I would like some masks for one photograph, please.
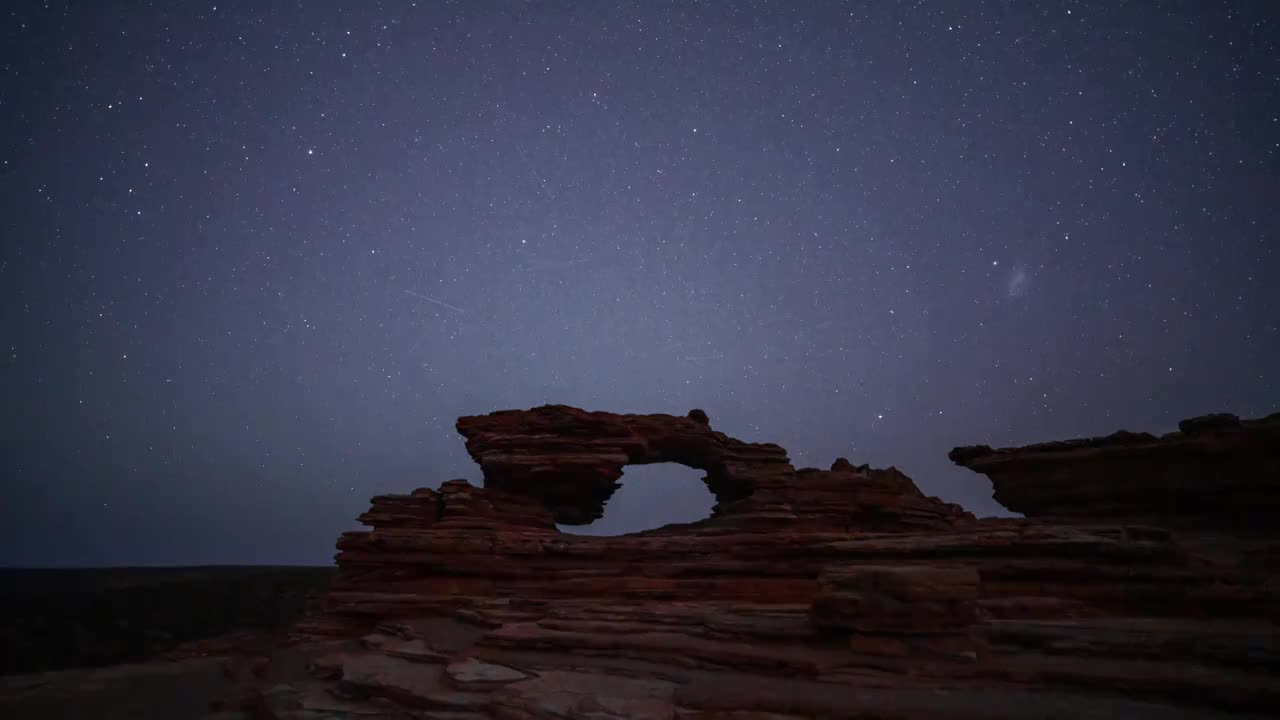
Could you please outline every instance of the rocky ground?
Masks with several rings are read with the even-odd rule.
[[[170,663],[4,678],[0,686],[0,717],[419,718],[437,720],[669,720],[798,720],[802,718],[973,719],[1280,717],[1280,590],[1273,561],[1280,534],[1271,511],[1280,492],[1280,416],[1242,422],[1228,416],[1194,419],[1164,437],[1130,433],[1016,449],[964,448],[952,451],[953,460],[991,476],[996,492],[1028,517],[984,520],[923,493],[903,473],[836,460],[829,469],[795,469],[777,445],[744,443],[712,430],[707,415],[619,415],[550,406],[459,419],[458,429],[485,475],[484,488],[454,480],[435,488],[377,497],[360,520],[373,529],[339,537],[338,570],[321,602],[288,632],[188,645]],[[702,470],[718,504],[708,520],[619,537],[581,537],[556,529],[597,518],[627,464],[676,461]],[[1138,495],[1166,486],[1177,503],[1143,504]],[[1238,523],[1225,523],[1230,503],[1247,501]]]
[[[1123,692],[1102,694],[1064,687],[1030,687],[1012,682],[942,682],[876,673],[820,681],[802,677],[762,677],[750,672],[692,667],[680,662],[647,661],[540,650],[506,651],[483,647],[484,631],[464,622],[438,619],[388,625],[358,640],[316,642],[266,648],[262,652],[0,678],[0,717],[57,720],[163,718],[344,720],[480,720],[497,717],[515,720],[584,718],[594,720],[798,720],[808,718],[1007,720],[1204,720],[1275,717],[1269,713],[1224,710],[1176,702],[1155,702],[1126,698]]]

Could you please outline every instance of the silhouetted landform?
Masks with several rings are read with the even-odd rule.
[[[1280,512],[1280,412],[1258,420],[1242,420],[1231,414],[1217,414],[1182,420],[1178,431],[1159,436],[1121,431],[1108,436],[996,449],[985,446],[955,448],[948,456],[955,462],[991,478],[995,499],[1010,510],[1038,517],[1145,520],[1176,527],[1219,529],[1235,535],[1253,528],[1270,533]]]
[[[1277,717],[1280,708],[1280,589],[1273,567],[1280,533],[1274,519],[1274,418],[1237,422],[1224,416],[1187,421],[1178,437],[1129,434],[1010,450],[959,448],[950,456],[1014,491],[1027,518],[976,518],[957,506],[925,495],[901,472],[836,460],[829,469],[795,469],[778,445],[746,443],[712,430],[707,415],[624,415],[547,406],[459,419],[457,426],[484,475],[483,488],[458,479],[405,494],[377,496],[359,520],[373,529],[341,534],[336,571],[321,604],[296,625],[286,645],[234,653],[217,675],[202,659],[181,660],[184,673],[146,665],[113,678],[14,679],[0,686],[0,713],[42,718],[67,705],[65,689],[92,682],[98,707],[113,702],[105,687],[172,688],[178,680],[219,694],[206,705],[219,718],[396,717],[531,720],[796,720],[804,718],[988,719]],[[626,464],[676,462],[702,469],[717,503],[708,519],[615,538],[561,533],[556,523],[583,524],[599,516]],[[1236,489],[1186,481],[1177,488],[1188,504],[1174,531],[1157,522],[1128,488],[1159,492],[1161,478],[1183,478],[1184,462]],[[1129,483],[1106,500],[1093,488],[1080,503],[1035,500],[1041,490],[1068,496],[1073,474],[1096,473]],[[1227,505],[1248,500],[1249,523],[1222,523]],[[165,708],[194,708],[171,696]]]
[[[0,675],[137,662],[177,649],[181,643],[202,640],[248,630],[268,631],[288,627],[303,614],[308,598],[323,590],[335,571],[330,567],[225,567],[141,568],[51,569],[0,568],[0,586],[4,587],[0,632]]]

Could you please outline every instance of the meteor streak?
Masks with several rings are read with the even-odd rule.
[[[465,312],[460,308],[455,306],[434,298],[420,294],[410,290],[404,290],[405,293],[411,296],[437,304],[445,307],[460,313]]]

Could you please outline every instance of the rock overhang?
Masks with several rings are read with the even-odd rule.
[[[1008,509],[1032,517],[1137,519],[1152,520],[1180,527],[1193,526],[1218,527],[1274,526],[1280,508],[1280,412],[1249,421],[1224,412],[1181,420],[1177,431],[1159,435],[1121,431],[1104,436],[1040,443],[1019,447],[997,448],[981,445],[954,448],[947,456],[956,464],[987,476],[992,481],[994,498]]]

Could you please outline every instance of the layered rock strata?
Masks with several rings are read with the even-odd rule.
[[[905,474],[836,461],[829,470],[793,469],[782,447],[737,441],[711,429],[707,416],[619,415],[548,406],[460,419],[457,427],[484,473],[483,489],[458,480],[406,495],[379,496],[361,519],[373,528],[339,538],[338,574],[321,613],[299,629],[303,634],[364,637],[363,650],[327,658],[315,667],[351,703],[377,699],[458,717],[709,718],[822,717],[878,712],[895,717],[1041,717],[1037,703],[1060,702],[1063,716],[1182,717],[1187,703],[1239,712],[1280,712],[1280,635],[1277,631],[1276,589],[1266,576],[1211,557],[1158,524],[1105,515],[1062,522],[1031,518],[978,520],[958,507],[924,495]],[[712,518],[617,538],[562,534],[555,523],[582,523],[599,516],[627,463],[679,462],[702,469],[718,503]],[[923,690],[951,692],[956,703],[920,703]],[[1021,707],[998,707],[1013,695],[1040,698]],[[1256,459],[1267,453],[1236,438]]]
[[[856,652],[900,657],[939,655],[976,660],[985,642],[976,627],[979,616],[978,592],[979,573],[972,567],[897,566],[828,566],[819,577],[819,587],[811,608],[811,619],[816,628],[842,630],[850,633],[850,648]]]
[[[509,491],[541,500],[562,524],[587,524],[601,516],[606,502],[618,488],[624,465],[674,462],[708,472],[704,481],[717,500],[713,515],[723,515],[732,504],[755,494],[757,500],[769,500],[768,495],[795,473],[783,448],[773,444],[746,443],[712,430],[705,412],[696,409],[683,418],[667,415],[622,415],[600,412],[587,412],[565,406],[546,406],[528,411],[505,411],[459,418],[456,429],[465,437],[467,450],[481,467],[487,488]]]
[[[995,499],[1012,511],[1038,517],[1140,520],[1179,528],[1208,529],[1234,534],[1253,531],[1280,534],[1275,522],[1280,515],[1280,412],[1257,420],[1242,420],[1226,413],[1181,420],[1178,431],[1159,436],[1121,431],[1107,436],[997,449],[984,445],[956,448],[948,454],[955,463],[986,475],[992,482]]]

